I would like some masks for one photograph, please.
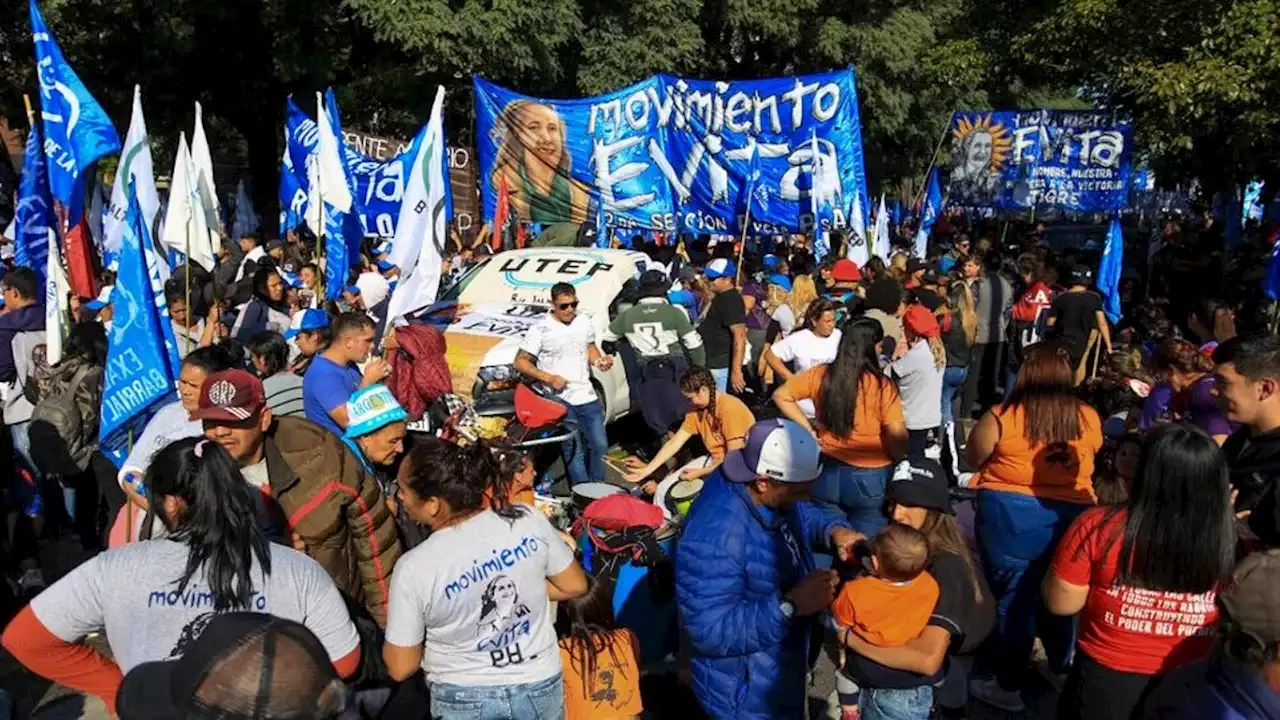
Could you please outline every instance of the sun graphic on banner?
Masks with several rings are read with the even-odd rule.
[[[1005,167],[1012,150],[1012,134],[1002,123],[994,120],[992,114],[976,114],[971,118],[962,116],[958,118],[953,133],[955,144],[956,160],[953,174],[963,178],[972,179],[984,174],[997,173]]]

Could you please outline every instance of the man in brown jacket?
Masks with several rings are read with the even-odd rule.
[[[266,498],[268,520],[275,535],[289,539],[326,569],[340,591],[357,607],[364,606],[380,627],[385,625],[391,571],[402,552],[393,517],[374,477],[365,472],[360,462],[337,436],[306,420],[293,417],[274,418],[266,403],[262,384],[256,377],[239,369],[210,374],[202,387],[198,408],[191,416],[203,421],[205,436],[222,446],[235,459],[246,481],[261,490]]]

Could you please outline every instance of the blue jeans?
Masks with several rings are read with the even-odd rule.
[[[557,675],[536,683],[487,686],[462,686],[443,683],[430,683],[430,714],[433,719],[451,720],[561,720],[565,717],[562,676]]]
[[[721,393],[727,392],[728,386],[729,372],[729,368],[724,368],[720,369],[709,369],[714,379],[717,391]]]
[[[870,537],[886,524],[883,508],[885,489],[893,471],[892,465],[881,468],[863,468],[851,466],[824,455],[824,467],[813,490],[813,499],[819,503],[839,509],[847,518],[853,529]]]
[[[1041,603],[1041,585],[1055,549],[1071,522],[1090,506],[1049,500],[1008,492],[985,490],[978,493],[976,504],[976,532],[983,567],[996,602],[997,626],[989,645],[1000,685],[1007,690],[1020,688],[1037,633],[1043,640],[1051,669],[1060,672],[1068,667],[1075,640],[1074,619],[1050,615]]]
[[[562,450],[571,484],[574,485],[585,482],[604,482],[606,475],[603,457],[608,448],[602,405],[596,400],[580,405],[567,405],[567,419],[577,424],[577,431],[562,443]]]
[[[861,692],[859,706],[862,720],[929,720],[932,712],[932,687],[926,686],[908,689],[887,689],[865,688]]]
[[[956,422],[953,413],[953,398],[962,391],[968,374],[968,368],[964,366],[955,367],[947,366],[944,372],[942,383],[941,406],[942,423],[945,425]]]

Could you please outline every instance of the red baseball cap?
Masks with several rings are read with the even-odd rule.
[[[202,385],[197,409],[190,414],[193,420],[211,420],[235,423],[246,420],[258,414],[266,405],[264,389],[259,379],[247,372],[240,370],[227,370],[211,374]]]
[[[851,260],[847,258],[838,259],[832,268],[832,279],[838,282],[856,282],[860,281],[862,276],[856,264]]]
[[[912,304],[906,310],[902,319],[905,327],[911,330],[913,334],[921,337],[930,338],[940,336],[940,328],[935,315],[922,305],[918,304]]]

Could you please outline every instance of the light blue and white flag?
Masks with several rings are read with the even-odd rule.
[[[111,297],[114,310],[103,391],[99,435],[101,449],[119,467],[127,455],[130,440],[137,438],[155,411],[175,397],[176,380],[179,367],[172,329],[162,293],[157,297],[154,288],[155,275],[149,271],[146,249],[151,242],[135,192],[130,189],[116,283]]]
[[[57,221],[48,185],[48,176],[38,127],[31,127],[24,155],[23,167],[14,221],[14,265],[32,268],[44,282],[50,243],[55,241],[54,236]]]
[[[318,141],[314,161],[314,171],[309,168],[311,205],[323,209],[323,231],[325,254],[325,282],[326,300],[339,300],[347,283],[350,267],[358,259],[359,235],[355,238],[355,253],[348,237],[349,219],[355,207],[353,188],[343,157],[340,125],[336,117],[336,103],[330,90],[324,95],[317,93],[317,113]]]
[[[278,195],[281,210],[280,215],[279,237],[283,239],[293,230],[304,224],[304,214],[307,204],[308,196],[306,187],[299,181],[290,149],[288,128],[285,131],[285,146],[282,157]]]
[[[1119,215],[1117,214],[1112,217],[1095,281],[1095,286],[1103,298],[1103,309],[1109,321],[1114,324],[1121,318],[1121,309],[1119,287],[1123,266],[1123,256],[1124,244]]]
[[[44,21],[35,1],[31,0],[29,5],[39,84],[44,150],[48,159],[49,187],[54,198],[68,208],[70,227],[78,224],[83,212],[81,173],[100,157],[118,151],[121,147],[118,134],[107,115],[88,91],[65,59]]]
[[[148,134],[142,106],[140,86],[135,85],[131,119],[120,158],[104,224],[104,257],[115,258],[120,250],[128,201],[126,192],[131,182],[135,185],[141,210],[148,228],[154,235],[161,204],[155,181],[155,175]]]
[[[915,238],[915,255],[920,258],[927,258],[928,242],[932,228],[941,213],[943,201],[938,171],[936,167],[930,172],[920,216],[919,226]]]
[[[417,153],[406,187],[389,261],[400,269],[399,280],[392,293],[387,310],[387,324],[391,325],[413,312],[426,307],[435,301],[440,281],[444,249],[448,240],[448,226],[451,210],[448,164],[443,119],[444,88],[439,86],[425,134],[417,142]]]
[[[1250,220],[1262,220],[1264,212],[1261,202],[1261,198],[1265,183],[1261,180],[1252,180],[1245,189],[1241,218],[1242,222],[1247,222]]]

